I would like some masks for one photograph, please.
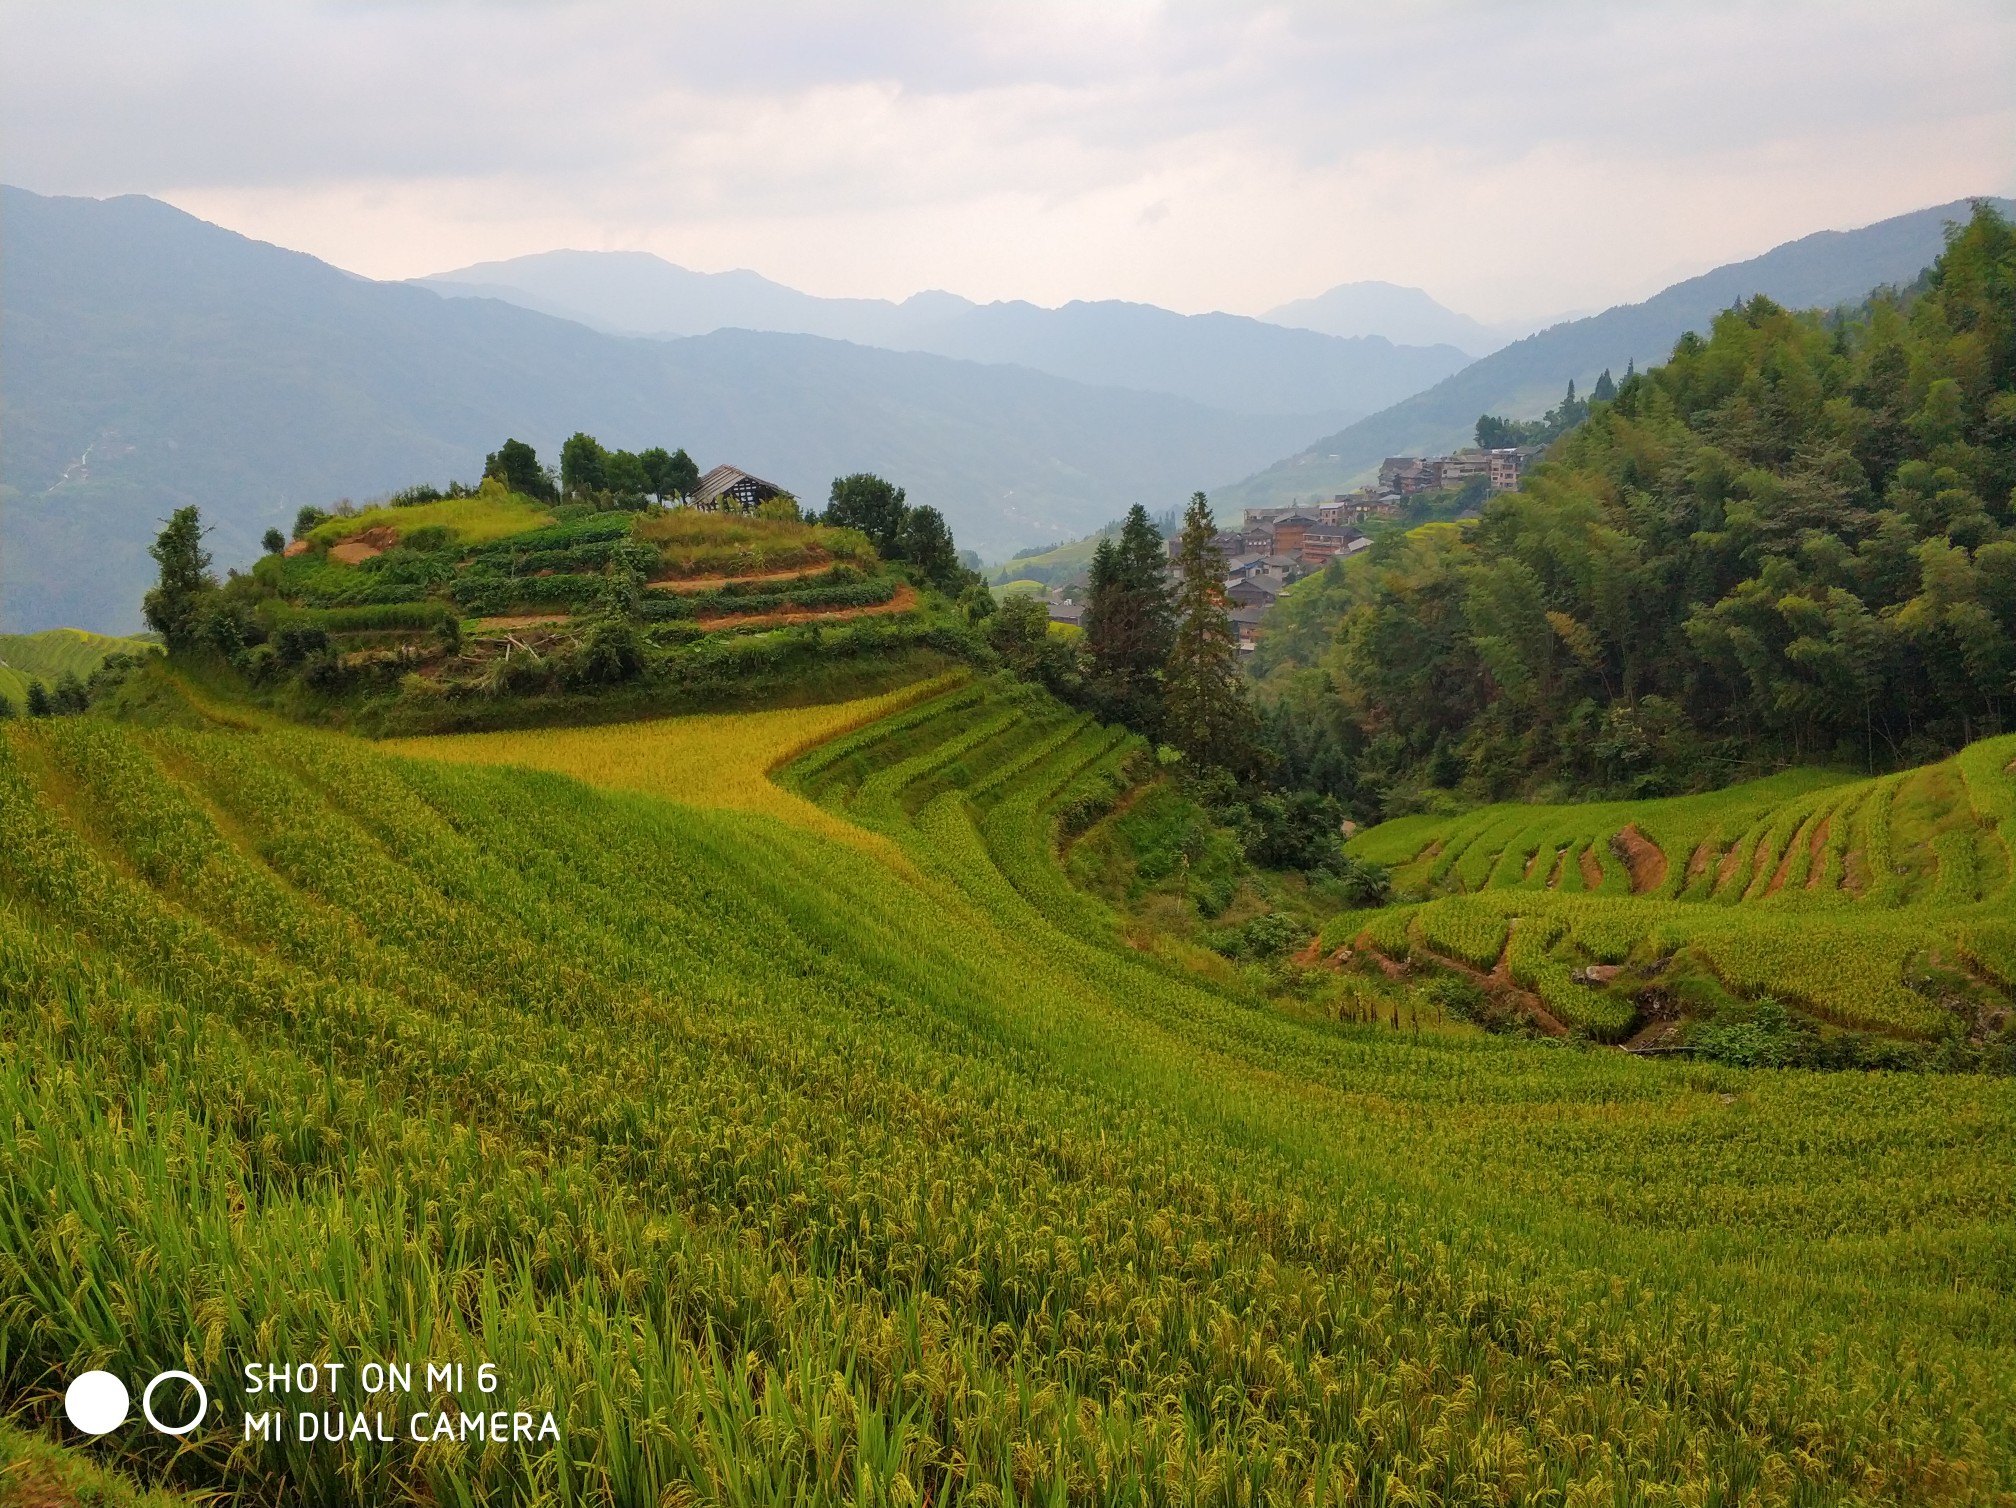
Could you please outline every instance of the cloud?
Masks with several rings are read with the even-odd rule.
[[[0,78],[9,178],[45,192],[142,192],[374,276],[401,276],[562,245],[644,248],[704,269],[744,265],[815,292],[897,296],[935,285],[981,297],[1130,297],[1182,307],[1254,310],[1358,277],[1411,283],[1486,318],[1604,304],[1820,227],[1854,225],[1956,196],[2016,188],[2016,16],[1997,3],[1553,4],[788,4],[730,7],[614,3],[220,3],[194,7],[15,0]]]

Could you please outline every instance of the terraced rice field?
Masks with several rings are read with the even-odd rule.
[[[94,1455],[148,1480],[257,1503],[1182,1504],[2003,1504],[2015,1490],[2016,1085],[1989,1078],[1744,1072],[1457,1033],[1423,1035],[1280,1014],[1129,949],[1111,912],[1068,885],[1054,857],[1059,823],[1110,796],[1132,742],[1024,688],[966,683],[805,752],[784,779],[831,821],[871,830],[909,862],[825,836],[798,805],[702,807],[704,762],[674,801],[534,770],[413,758],[307,731],[137,730],[77,717],[0,732],[0,1378],[0,1410],[51,1433],[62,1380],[93,1364],[133,1377],[178,1364],[210,1381],[219,1422],[179,1444],[140,1428],[107,1436]],[[266,1357],[489,1359],[518,1407],[556,1413],[563,1445],[245,1443],[240,1365]],[[592,780],[639,783],[619,726],[565,756]],[[784,742],[709,723],[727,752]]]
[[[31,681],[39,680],[52,690],[62,675],[72,674],[85,681],[113,653],[158,653],[158,646],[143,640],[99,635],[76,629],[63,628],[22,635],[0,635],[0,695],[6,696],[18,713],[24,708]]]
[[[2010,886],[2016,736],[1981,741],[1944,763],[1869,781],[1798,771],[1704,795],[1625,804],[1551,807],[1500,804],[1453,818],[1405,818],[1355,836],[1350,853],[1392,867],[1396,889],[1429,899],[1372,917],[1341,917],[1326,930],[1326,945],[1358,943],[1390,953],[1417,947],[1490,969],[1495,941],[1516,983],[1533,991],[1558,1020],[1613,1041],[1635,1024],[1629,1004],[1572,977],[1589,964],[1652,963],[1685,951],[1743,996],[1773,995],[1841,1026],[1912,1037],[1938,1036],[1951,1017],[1912,983],[1927,967],[1959,967],[2005,995],[2016,982],[2016,904]]]

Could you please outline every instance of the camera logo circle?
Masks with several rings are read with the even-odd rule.
[[[169,1370],[158,1374],[150,1381],[143,1394],[142,1405],[143,1413],[149,1424],[159,1432],[175,1436],[187,1434],[199,1426],[207,1412],[208,1401],[207,1392],[195,1377],[185,1371]],[[197,1407],[195,1414],[185,1423],[178,1425],[165,1424],[155,1416],[151,1404],[155,1390],[162,1382],[174,1379],[183,1380],[196,1391]]]
[[[66,1415],[74,1427],[87,1434],[103,1435],[119,1427],[127,1418],[130,1402],[128,1390],[119,1378],[104,1370],[91,1370],[73,1380],[66,1391],[64,1401]]]
[[[208,1393],[199,1380],[183,1370],[166,1370],[152,1377],[142,1395],[142,1412],[149,1425],[159,1432],[173,1436],[183,1436],[196,1429],[207,1415]],[[130,1393],[119,1377],[102,1370],[91,1370],[74,1379],[64,1393],[65,1414],[73,1426],[89,1435],[105,1435],[125,1424],[130,1410]],[[195,1413],[187,1422],[178,1424],[163,1423],[151,1406],[157,1387],[168,1381],[182,1381],[195,1391],[197,1403]]]

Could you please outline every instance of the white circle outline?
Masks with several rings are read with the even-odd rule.
[[[176,1370],[169,1370],[157,1374],[152,1378],[143,1393],[142,1410],[147,1422],[159,1432],[175,1436],[185,1435],[195,1429],[207,1414],[208,1398],[207,1393],[200,1381],[187,1372]],[[187,1423],[178,1427],[171,1427],[160,1422],[154,1415],[151,1408],[151,1400],[154,1390],[163,1380],[180,1379],[186,1381],[198,1392],[199,1408],[196,1415]]]

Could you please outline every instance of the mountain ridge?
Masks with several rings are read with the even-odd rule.
[[[1211,493],[1224,507],[1256,507],[1339,492],[1365,479],[1386,455],[1436,453],[1468,444],[1478,415],[1489,412],[1516,418],[1534,417],[1559,398],[1570,379],[1585,389],[1605,367],[1620,377],[1629,361],[1647,365],[1665,361],[1678,337],[1690,329],[1705,333],[1717,313],[1759,292],[1790,308],[1827,307],[1860,302],[1877,286],[1910,281],[1931,264],[1944,243],[1944,225],[1964,220],[1974,198],[1922,209],[1847,231],[1822,230],[1670,286],[1648,299],[1550,327],[1502,348],[1423,391],[1321,438],[1273,465]],[[2016,202],[1979,195],[2011,214]]]
[[[201,505],[220,567],[250,563],[263,528],[289,525],[298,506],[382,495],[415,482],[475,478],[485,453],[511,434],[534,442],[549,461],[576,428],[620,446],[684,445],[705,464],[728,459],[820,503],[833,475],[880,470],[944,512],[963,545],[991,554],[1085,533],[1138,500],[1165,506],[1210,477],[1257,466],[1323,422],[1317,416],[1239,416],[1159,394],[1089,386],[1018,368],[860,347],[817,337],[728,331],[675,341],[627,339],[490,299],[446,299],[422,288],[358,278],[314,258],[226,231],[150,198],[52,199],[8,187],[0,196],[1,408],[8,436],[0,470],[6,549],[0,552],[0,627],[17,632],[65,624],[114,633],[138,627],[140,595],[154,574],[145,547],[172,507]]]
[[[726,327],[814,335],[899,351],[914,351],[991,364],[1013,364],[1079,382],[1165,393],[1240,413],[1275,414],[1316,411],[1372,412],[1461,368],[1472,356],[1452,343],[1405,345],[1378,335],[1341,336],[1221,311],[1188,316],[1137,301],[1076,299],[1053,309],[1016,299],[983,304],[941,291],[920,292],[899,303],[879,299],[825,298],[800,292],[748,270],[700,274],[649,253],[564,250],[472,266],[413,281],[450,297],[487,296],[569,317],[611,333],[654,337],[695,335]]]

